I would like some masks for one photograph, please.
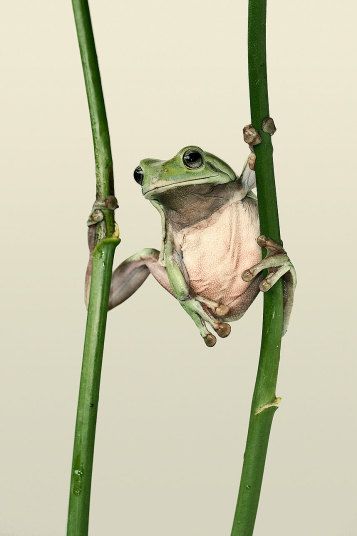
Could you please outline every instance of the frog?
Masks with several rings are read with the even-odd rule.
[[[241,318],[260,292],[266,292],[281,279],[283,283],[283,335],[287,331],[296,285],[296,271],[282,244],[260,234],[259,218],[257,197],[253,191],[256,186],[254,145],[260,141],[258,133],[249,124],[244,131],[244,138],[250,147],[250,153],[240,174],[236,173],[225,161],[195,145],[186,146],[168,160],[148,158],[141,160],[132,176],[141,188],[142,194],[160,214],[162,227],[162,246],[160,251],[153,248],[145,248],[125,260],[113,271],[109,297],[109,310],[118,306],[134,294],[151,274],[159,284],[177,300],[181,307],[192,319],[207,347],[213,347],[217,340],[213,332],[223,339],[231,333],[230,323]],[[86,279],[86,294],[88,303],[91,268],[90,256]],[[92,254],[94,245],[93,238],[89,249]],[[263,258],[263,247],[266,254]]]

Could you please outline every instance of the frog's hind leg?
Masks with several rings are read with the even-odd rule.
[[[259,289],[263,292],[267,291],[281,278],[283,278],[283,294],[284,315],[283,334],[286,333],[292,309],[297,278],[295,269],[287,254],[283,247],[272,240],[264,236],[259,236],[257,241],[260,246],[266,248],[268,252],[267,256],[260,262],[244,272],[242,275],[243,280],[249,282],[264,270],[268,269],[268,275],[262,279],[259,285]]]
[[[151,248],[146,248],[122,262],[114,271],[112,277],[109,300],[109,309],[112,309],[126,300],[139,288],[151,273],[152,273],[162,286],[169,290],[170,288],[166,273],[164,267],[160,266],[158,262],[159,256],[159,251]]]

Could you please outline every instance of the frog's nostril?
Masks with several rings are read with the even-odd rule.
[[[133,175],[135,180],[138,184],[142,185],[143,180],[144,176],[144,174],[142,168],[139,166],[135,168],[134,173]]]

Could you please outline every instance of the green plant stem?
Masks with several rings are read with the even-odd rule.
[[[259,363],[252,401],[249,425],[240,484],[237,504],[232,529],[231,536],[251,536],[253,532],[259,500],[269,439],[273,417],[277,407],[276,390],[280,353],[283,319],[283,298],[282,283],[278,282],[271,290],[264,294],[264,303],[262,336]],[[262,142],[255,147],[256,159],[256,172],[259,212],[261,233],[281,243],[273,163],[273,149],[270,135],[262,131],[263,120],[269,116],[266,57],[266,0],[250,0],[248,16],[248,53],[251,120],[252,124],[262,137]]]
[[[119,240],[114,237],[115,223],[113,210],[102,208],[104,222],[97,224],[98,232],[96,238],[100,238],[93,252],[92,273],[79,394],[73,454],[67,530],[67,536],[86,536],[88,532],[89,510],[94,447],[104,341],[114,252]],[[113,170],[109,132],[98,64],[88,2],[84,0],[72,0],[73,7],[85,81],[93,136],[96,172],[96,200],[103,203],[108,196],[114,196]]]

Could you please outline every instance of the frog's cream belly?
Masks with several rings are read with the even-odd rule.
[[[261,260],[261,250],[256,241],[259,234],[259,222],[256,201],[247,197],[243,201],[239,201],[226,206],[213,214],[210,218],[191,227],[181,231],[179,239],[182,251],[184,265],[187,271],[191,293],[230,306],[229,317],[247,308],[255,297],[258,291],[257,284],[244,282],[241,276],[242,272]]]

